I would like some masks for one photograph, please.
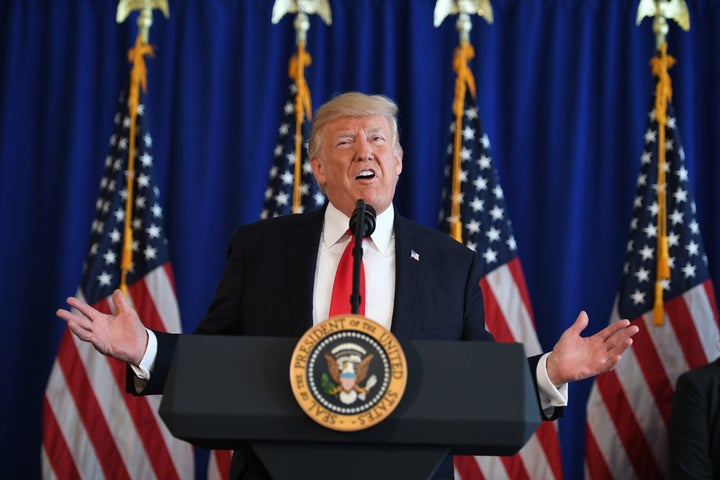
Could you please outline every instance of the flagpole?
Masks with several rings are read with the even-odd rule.
[[[468,61],[474,57],[474,49],[466,38],[469,32],[469,27],[466,32],[461,31],[461,41],[454,54],[454,68],[456,75],[455,92],[453,106],[455,118],[453,161],[451,203],[451,216],[450,233],[453,238],[462,244],[462,223],[460,217],[460,173],[462,138],[462,120],[464,112],[464,106],[466,91],[469,87],[472,96],[476,96],[474,77],[468,66]],[[457,22],[459,30],[463,15]],[[469,17],[465,15],[469,25]]]
[[[451,175],[452,183],[450,217],[450,235],[462,244],[462,224],[460,212],[461,188],[461,178],[462,120],[464,112],[465,98],[468,88],[474,99],[476,95],[475,79],[467,63],[475,56],[474,49],[469,40],[469,34],[472,28],[471,14],[479,14],[489,23],[493,22],[492,10],[489,0],[477,0],[461,2],[454,0],[450,2],[439,0],[436,4],[434,14],[434,24],[437,28],[446,16],[453,14],[459,14],[455,25],[459,35],[459,44],[454,53],[453,66],[456,76],[453,107],[454,119],[453,165]]]
[[[672,85],[668,71],[676,62],[674,58],[667,54],[667,45],[666,36],[669,30],[667,18],[675,20],[685,31],[689,30],[689,14],[684,0],[678,0],[673,3],[661,3],[656,0],[641,0],[638,10],[637,22],[638,26],[645,16],[653,16],[653,31],[655,35],[657,52],[650,62],[653,75],[657,77],[655,101],[655,113],[658,126],[658,162],[657,193],[657,231],[656,278],[654,292],[653,325],[658,326],[664,325],[664,300],[663,282],[670,280],[669,250],[667,227],[666,155],[667,102],[672,101]]]
[[[276,0],[273,6],[272,23],[276,24],[287,13],[297,13],[294,23],[297,49],[289,61],[289,77],[295,82],[296,92],[294,101],[295,105],[295,159],[293,185],[292,213],[302,213],[301,189],[302,173],[303,126],[305,118],[312,119],[311,97],[308,85],[304,76],[304,68],[312,63],[312,59],[305,49],[307,36],[310,26],[308,14],[317,13],[327,25],[332,24],[329,0]]]
[[[302,158],[303,126],[305,116],[311,121],[312,115],[311,98],[308,85],[304,76],[304,68],[312,63],[312,57],[305,51],[306,39],[306,34],[310,27],[308,16],[303,12],[299,12],[294,23],[296,34],[297,51],[291,58],[289,64],[289,76],[294,80],[296,88],[295,107],[296,132],[295,137],[295,158],[293,192],[292,213],[298,213],[302,212],[301,203]]]
[[[134,196],[135,156],[135,134],[139,101],[139,91],[141,87],[145,94],[147,90],[147,71],[144,59],[145,55],[153,56],[153,48],[148,44],[149,30],[152,24],[152,8],[161,8],[167,19],[169,12],[166,0],[144,0],[140,5],[137,1],[121,0],[118,6],[116,21],[121,24],[133,10],[140,10],[137,22],[139,30],[134,47],[128,51],[128,59],[132,64],[130,75],[130,85],[128,99],[128,105],[130,117],[128,155],[127,180],[127,190],[121,264],[121,275],[120,290],[127,296],[127,274],[132,268],[132,247],[133,241],[132,220],[132,208]]]

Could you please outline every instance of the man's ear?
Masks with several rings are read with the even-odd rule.
[[[317,182],[321,189],[325,187],[326,183],[326,178],[323,166],[321,161],[316,157],[312,157],[310,160],[310,164],[315,178]]]

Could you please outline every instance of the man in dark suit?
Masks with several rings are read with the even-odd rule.
[[[240,227],[231,239],[226,267],[213,301],[195,333],[236,335],[301,336],[309,327],[329,317],[333,280],[343,250],[351,240],[346,227],[359,198],[377,210],[376,229],[362,244],[366,278],[365,315],[391,330],[398,339],[493,340],[485,328],[477,255],[448,236],[401,217],[392,204],[396,185],[402,171],[403,152],[398,137],[396,105],[385,97],[351,93],[338,96],[321,107],[316,114],[308,145],[314,176],[330,200],[320,212],[271,219]],[[129,363],[128,390],[145,394],[161,393],[177,336],[148,331],[119,291],[112,298],[119,311],[114,315],[103,315],[75,297],[67,302],[81,313],[58,309],[58,315],[80,339],[91,342],[98,351]],[[584,311],[561,337],[552,352],[531,359],[541,407],[547,419],[558,417],[567,401],[567,383],[608,371],[617,363],[638,329],[623,319],[588,338],[579,336],[589,321]],[[246,450],[233,458],[233,473],[238,476],[267,475],[255,456]],[[452,478],[452,463],[449,457],[435,478]]]
[[[712,363],[686,372],[678,378],[672,404],[672,409],[668,428],[670,469],[672,479],[720,479],[720,357]]]

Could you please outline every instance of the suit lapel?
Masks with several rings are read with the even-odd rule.
[[[399,215],[396,210],[394,223],[396,267],[396,277],[394,309],[391,331],[399,339],[410,339],[415,324],[418,320],[418,312],[420,289],[425,273],[422,261],[422,247],[418,243],[411,226],[408,221]]]
[[[280,274],[289,275],[290,281],[290,300],[287,305],[301,305],[299,311],[290,313],[292,320],[292,335],[301,337],[312,325],[314,279],[321,232],[323,223],[325,207],[317,211],[303,216],[297,224],[296,235],[289,237],[285,254],[287,259],[288,265],[287,271]]]

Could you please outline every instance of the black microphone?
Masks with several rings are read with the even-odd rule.
[[[350,298],[351,310],[351,314],[358,314],[361,301],[360,288],[360,267],[363,253],[362,246],[362,239],[368,237],[374,232],[376,224],[376,213],[374,208],[370,205],[366,204],[364,200],[360,199],[356,201],[356,207],[350,219],[349,224],[350,230],[355,239],[355,244],[352,252],[353,257],[352,293]]]
[[[374,232],[376,224],[376,211],[371,205],[367,204],[360,198],[356,203],[356,207],[351,216],[349,223],[350,231],[354,234],[358,234],[362,238],[367,238]],[[358,222],[361,222],[359,233],[358,231]]]

